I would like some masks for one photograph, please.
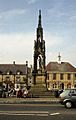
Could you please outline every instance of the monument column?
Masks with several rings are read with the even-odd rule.
[[[39,11],[38,26],[36,32],[36,40],[34,40],[34,60],[33,75],[33,80],[34,84],[46,84],[46,79],[45,81],[46,77],[45,62],[45,41],[43,39],[43,30],[41,22],[41,10],[39,10]]]

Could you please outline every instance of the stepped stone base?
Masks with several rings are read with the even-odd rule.
[[[33,83],[29,91],[29,95],[28,93],[29,97],[41,98],[45,98],[43,97],[49,98],[53,96],[51,92],[52,91],[48,91],[46,85],[45,79],[45,75],[37,75],[35,79],[36,80],[36,84]]]
[[[30,95],[29,93],[30,97],[37,98],[49,98],[54,96],[52,92],[51,94],[51,91],[47,91],[46,84],[35,84],[37,85],[33,85],[30,89],[30,93],[29,91]]]

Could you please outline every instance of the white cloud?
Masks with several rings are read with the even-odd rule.
[[[26,13],[26,9],[13,9],[15,10],[8,11],[7,14],[9,14],[12,15],[10,14],[15,15],[21,15]]]
[[[76,67],[76,54],[75,56],[76,52],[76,44],[69,44],[68,42],[70,42],[70,38],[69,41],[67,42],[67,39],[64,37],[60,36],[56,34],[51,34],[48,32],[49,33],[45,32],[46,34],[45,33],[46,38],[45,36],[46,50],[46,63],[50,62],[51,61],[58,61],[58,55],[60,51],[61,57],[61,61],[63,61],[68,62],[72,64]]]
[[[25,9],[11,9],[13,10],[3,11],[5,12],[0,12],[0,19],[5,18],[14,17],[12,16],[22,15],[26,13],[28,11]]]
[[[28,4],[33,4],[37,2],[39,0],[28,0]]]
[[[34,44],[34,40],[36,36],[35,37],[34,33],[20,34],[22,33],[18,34],[18,33],[16,34],[0,34],[0,62],[5,63],[12,62],[10,61],[16,60],[18,62],[25,62],[25,59],[29,61],[31,63],[33,62]],[[62,44],[62,38],[58,36],[54,35],[49,34],[51,33],[46,33],[45,43],[46,49],[46,54],[47,58],[46,58],[48,61],[51,60],[51,55],[53,59],[55,59],[57,52],[54,50],[53,52],[52,50],[54,46],[58,46],[58,45]]]
[[[63,58],[65,61],[69,61],[70,62],[76,67],[76,44],[71,44],[71,47],[70,45],[68,46],[67,46],[66,50],[63,51],[63,56],[64,54]]]
[[[56,46],[62,44],[63,40],[64,39],[60,36],[56,35],[56,33],[52,35],[51,33],[47,32],[45,32],[45,39],[48,47]]]
[[[34,35],[31,33],[24,34],[20,34],[16,33],[18,34],[0,34],[0,63],[9,63],[14,60],[15,60],[20,63],[22,62],[26,62],[24,61],[27,60],[31,63],[30,64],[32,63],[33,49],[34,39]]]
[[[57,61],[58,59],[58,53],[61,52],[60,48],[59,47],[63,45],[64,41],[64,40],[65,39],[60,36],[56,34],[58,33],[52,34],[50,32],[46,32],[45,30],[45,38],[46,52],[46,63],[50,62],[51,61]],[[60,50],[60,51],[59,52],[59,50]]]
[[[48,9],[48,14],[52,16],[53,17],[59,17],[57,18],[63,17],[67,17],[68,16],[69,18],[70,14],[69,15],[68,10],[67,12],[62,9],[64,8],[60,8],[54,7],[50,9]]]
[[[34,33],[27,33],[27,34],[23,34],[23,33],[17,33],[17,34],[0,34],[0,62],[2,64],[2,63],[12,63],[15,59],[16,63],[23,63],[23,64],[26,63],[26,60],[28,60],[29,64],[33,64],[33,54],[34,54],[34,39],[35,39]],[[76,57],[75,57],[75,51],[76,49],[75,48],[76,48],[76,45],[74,44],[75,45],[67,46],[67,48],[63,46],[63,39],[60,36],[57,36],[57,35],[52,35],[50,33],[47,34],[47,32],[45,36],[47,37],[44,39],[45,40],[45,46],[46,46],[46,65],[48,62],[50,62],[50,61],[57,61],[58,60],[58,54],[60,52],[62,57],[62,61],[67,61],[73,64],[73,65],[75,65]],[[62,45],[63,47],[62,50],[59,47]],[[62,51],[59,51],[59,49]],[[56,48],[59,48],[59,49]]]
[[[74,16],[70,16],[70,21],[76,23],[76,15],[72,15]]]

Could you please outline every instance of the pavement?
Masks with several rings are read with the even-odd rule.
[[[59,99],[57,98],[14,98],[8,97],[10,98],[0,98],[0,104],[37,104],[35,103],[39,104],[37,103],[42,104],[47,103],[48,104],[59,103]]]

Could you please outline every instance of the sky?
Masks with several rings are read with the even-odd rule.
[[[38,18],[39,10],[41,10],[42,21],[43,33],[43,37],[45,41],[46,53],[45,51],[46,59],[46,66],[50,61],[57,62],[58,60],[58,56],[60,52],[62,62],[67,62],[71,63],[75,68],[76,66],[76,21],[76,0],[0,0],[0,64],[12,64],[14,60],[17,64],[25,64],[27,60],[29,64],[29,65],[33,65],[34,45],[34,40],[36,40],[36,30],[38,26]]]

